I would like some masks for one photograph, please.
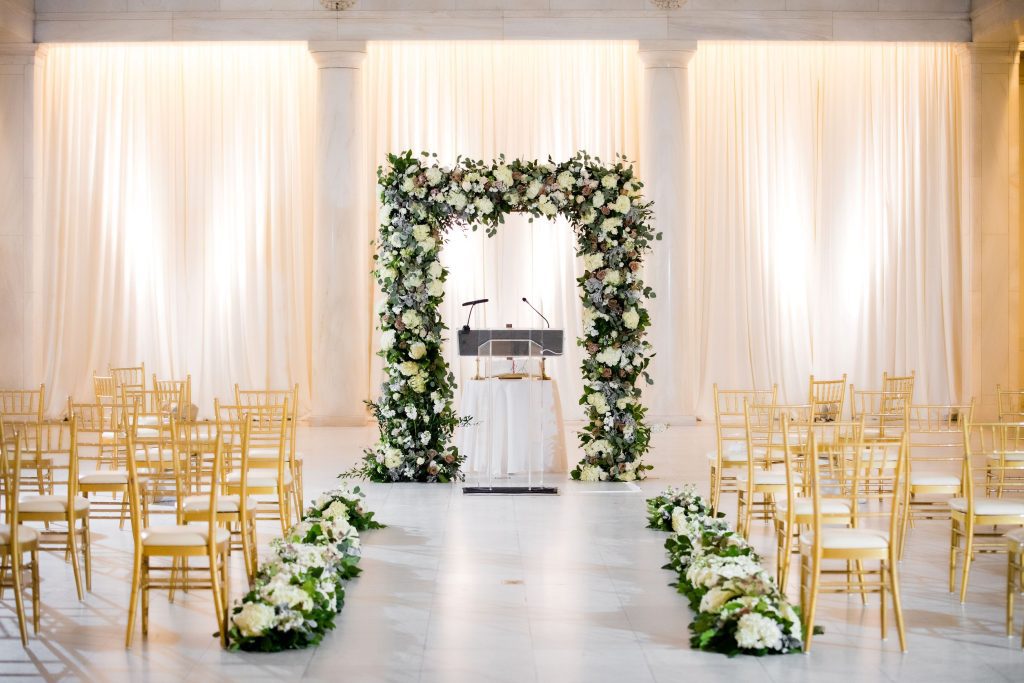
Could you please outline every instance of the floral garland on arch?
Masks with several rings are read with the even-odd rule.
[[[584,273],[577,280],[583,307],[583,336],[576,342],[587,351],[581,366],[585,388],[579,404],[584,405],[588,421],[578,436],[585,455],[572,472],[573,479],[627,481],[641,478],[650,467],[641,463],[651,441],[638,381],[653,383],[647,371],[653,353],[645,335],[651,321],[644,302],[655,294],[641,279],[642,259],[660,236],[650,226],[651,204],[643,201],[640,182],[624,158],[609,165],[583,152],[562,163],[498,159],[494,164],[461,158],[451,167],[441,166],[433,154],[416,157],[409,151],[389,157],[378,173],[381,206],[374,276],[384,295],[377,314],[386,376],[378,401],[367,403],[379,424],[380,438],[351,473],[382,482],[404,481],[445,482],[460,479],[464,457],[450,442],[455,428],[473,418],[457,416],[453,406],[455,379],[443,356],[444,326],[439,310],[448,273],[438,260],[448,232],[457,226],[484,227],[490,237],[510,212],[526,213],[533,218],[565,217],[573,228]]]
[[[803,651],[802,629],[799,611],[790,604],[778,589],[774,580],[760,565],[760,558],[746,539],[734,532],[722,513],[716,514],[691,485],[680,488],[670,487],[657,496],[647,500],[648,528],[673,532],[665,544],[670,562],[664,567],[678,574],[677,591],[687,597],[696,617],[690,626],[692,647],[732,655],[743,654],[756,655],[783,654]]]
[[[359,488],[343,483],[335,489],[322,494],[306,511],[302,520],[291,527],[286,535],[271,541],[272,558],[260,566],[254,586],[232,610],[228,633],[229,647],[234,650],[269,652],[303,648],[319,643],[327,632],[335,627],[334,620],[344,603],[344,582],[359,575],[360,540],[359,531],[383,527],[363,505],[365,495]]]

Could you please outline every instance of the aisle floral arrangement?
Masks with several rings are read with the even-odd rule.
[[[368,403],[380,429],[380,440],[352,473],[376,481],[451,481],[461,477],[460,467],[465,457],[450,442],[454,429],[471,417],[458,418],[452,404],[456,380],[443,356],[444,325],[440,312],[448,271],[438,259],[448,234],[454,227],[483,225],[490,236],[512,211],[540,218],[565,217],[576,234],[582,274],[578,279],[583,307],[583,336],[576,342],[587,351],[582,366],[584,389],[580,404],[585,406],[588,422],[579,434],[584,457],[572,472],[574,479],[627,481],[642,478],[648,467],[640,460],[649,448],[650,428],[645,424],[639,379],[651,383],[647,370],[652,353],[645,336],[651,321],[644,302],[655,294],[641,279],[643,257],[660,236],[650,226],[651,206],[642,199],[640,182],[624,158],[611,165],[582,152],[563,163],[502,159],[491,164],[462,158],[452,166],[441,166],[434,157],[407,152],[390,156],[378,172],[381,204],[374,275],[383,295],[378,315],[386,377],[378,401]]]
[[[320,642],[326,632],[334,628],[334,620],[344,603],[344,582],[359,575],[360,531],[382,527],[364,507],[365,494],[358,488],[344,484],[321,495],[306,511],[302,520],[291,527],[287,534],[271,542],[272,558],[260,566],[254,588],[233,608],[228,636],[230,649],[267,652],[304,648]]]
[[[735,533],[720,513],[717,517],[692,485],[681,488],[670,487],[647,502],[649,528],[673,532],[665,543],[670,562],[664,566],[679,575],[675,588],[689,600],[690,606],[697,614],[691,625],[691,644],[694,648],[734,655],[741,654],[760,655],[802,652],[802,627],[798,610],[789,604],[778,589],[773,578],[761,567],[760,559],[747,540]]]

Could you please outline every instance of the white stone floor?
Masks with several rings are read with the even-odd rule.
[[[968,605],[962,607],[945,589],[948,522],[926,522],[913,529],[902,570],[909,653],[900,654],[894,632],[888,642],[879,639],[877,598],[865,609],[856,598],[823,595],[817,621],[827,629],[810,654],[763,658],[729,658],[688,649],[688,605],[667,585],[673,576],[662,569],[664,534],[644,529],[644,497],[667,485],[692,481],[707,489],[705,455],[714,437],[707,426],[671,428],[655,436],[653,477],[639,485],[591,485],[564,481],[558,497],[470,497],[451,485],[370,485],[368,502],[388,528],[364,534],[364,575],[349,584],[346,604],[335,629],[316,649],[268,655],[223,652],[211,634],[216,628],[207,593],[197,591],[170,604],[158,594],[153,600],[150,635],[126,651],[122,644],[128,593],[131,536],[111,522],[97,524],[94,591],[78,603],[70,569],[57,554],[43,558],[43,631],[23,650],[17,635],[10,591],[0,605],[0,678],[68,680],[232,680],[459,681],[656,682],[716,680],[825,681],[1024,681],[1024,658],[1019,639],[1004,636],[1005,556],[981,556],[973,571]],[[307,498],[332,485],[336,473],[348,468],[375,436],[372,429],[305,429],[300,437],[306,458]],[[243,575],[236,555],[232,591],[240,596]],[[771,540],[765,528],[756,539],[770,561]],[[275,530],[269,523],[261,533],[264,544]]]

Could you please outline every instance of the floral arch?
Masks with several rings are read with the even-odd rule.
[[[626,481],[641,478],[650,467],[641,462],[651,442],[639,382],[653,383],[647,371],[653,352],[645,336],[651,320],[644,302],[655,295],[642,281],[642,259],[660,236],[650,227],[651,204],[643,202],[641,184],[624,158],[609,166],[583,152],[562,163],[500,159],[491,164],[460,158],[451,168],[439,165],[435,155],[392,154],[378,172],[381,205],[374,275],[384,295],[378,315],[386,377],[378,401],[368,403],[379,424],[380,437],[353,472],[377,482],[459,480],[464,457],[450,442],[455,428],[469,418],[458,418],[453,405],[455,378],[443,356],[444,326],[439,309],[448,272],[438,259],[447,234],[453,227],[483,225],[492,237],[508,213],[519,212],[542,218],[566,217],[577,237],[577,255],[583,258],[584,273],[578,280],[583,307],[584,333],[576,342],[587,351],[581,366],[585,388],[579,404],[586,406],[587,423],[578,436],[585,455],[572,472],[573,479]]]

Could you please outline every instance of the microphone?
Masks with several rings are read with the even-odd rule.
[[[477,304],[481,304],[489,302],[489,299],[485,298],[464,302],[462,305],[465,307],[469,305],[470,309],[467,318],[466,322],[462,329],[463,332],[469,332],[470,328],[469,323],[472,315],[473,309]]]
[[[526,297],[522,297],[522,301],[526,303],[535,312],[544,320],[548,328],[551,328],[550,323],[546,317],[535,307],[530,303]]]

